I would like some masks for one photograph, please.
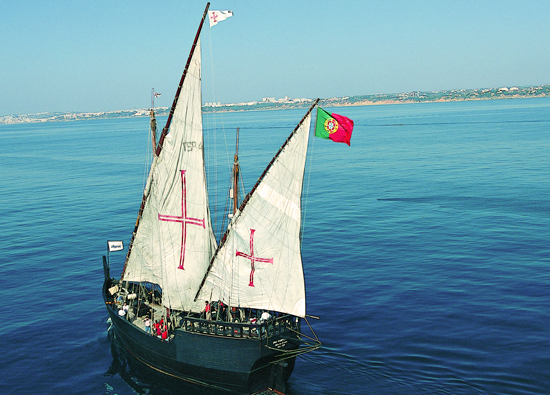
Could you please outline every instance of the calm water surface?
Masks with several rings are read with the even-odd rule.
[[[412,104],[329,109],[355,119],[352,147],[312,138],[305,182],[303,255],[308,297],[308,313],[322,318],[311,322],[324,348],[300,358],[289,384],[290,394],[550,394],[550,98],[472,102]],[[139,206],[148,160],[147,118],[0,126],[0,194],[2,198],[0,257],[1,297],[5,302],[3,323],[0,327],[1,370],[0,389],[1,393],[174,394],[174,389],[129,372],[111,348],[101,294],[102,276],[101,260],[108,239],[122,239],[127,246]],[[241,128],[240,156],[245,187],[249,189],[306,110],[287,110],[223,114],[225,130],[214,133],[209,117],[205,122],[210,190],[217,234],[221,228],[236,126]],[[111,253],[112,273],[120,273],[125,253]],[[187,395],[204,392],[182,389]]]

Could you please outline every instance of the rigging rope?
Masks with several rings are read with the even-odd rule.
[[[303,199],[302,222],[300,230],[300,250],[302,247],[303,240],[302,236],[304,232],[307,212],[307,208],[309,197],[309,191],[311,172],[313,161],[314,150],[315,140],[315,136],[313,135],[311,140],[310,147],[308,155],[309,160],[307,172],[307,181],[305,191],[303,191]],[[311,124],[309,133],[314,133],[315,129],[316,119],[313,123],[313,119]]]
[[[208,112],[212,124],[210,128],[203,128],[203,134],[205,129],[210,131],[211,129],[213,136],[213,143],[208,151],[210,157],[210,148],[212,151],[213,162],[213,166],[210,166],[209,160],[207,163],[211,173],[214,172],[213,188],[209,188],[214,194],[214,210],[211,210],[211,214],[214,218],[213,229],[218,228],[219,208],[220,207],[219,200],[220,194],[217,185],[219,184],[218,175],[217,157],[215,148],[216,148],[218,144],[217,139],[218,135],[216,132],[218,128],[217,123],[217,117],[219,117],[221,125],[220,127],[223,134],[223,140],[225,148],[227,167],[231,173],[232,166],[227,140],[227,136],[224,121],[223,112]],[[209,55],[210,65],[210,86],[212,102],[214,103],[219,101],[219,95],[217,94],[215,76],[215,68],[213,56],[212,39],[211,29],[207,29],[208,33],[208,46],[210,51]],[[223,222],[221,226],[223,227]],[[223,234],[223,229],[221,234]]]
[[[212,170],[210,159],[211,152],[214,152],[214,148],[217,146],[216,119],[213,115],[209,117],[212,123],[212,129],[205,128],[203,122],[203,136],[206,136],[205,130],[213,130],[212,135],[213,144],[208,144],[208,149],[207,151],[208,155],[204,165],[212,171],[208,172],[214,176],[213,185],[216,186],[218,182],[217,161],[214,153],[214,161],[214,169]],[[210,71],[211,93],[213,99],[215,94],[214,62],[213,58],[212,41],[211,29],[207,29],[208,45],[210,52]],[[218,218],[218,194],[215,193],[213,201],[213,210],[210,210],[211,220],[213,229],[216,229]],[[203,149],[207,146],[206,141],[203,145]],[[207,188],[209,192],[212,188]],[[211,136],[209,132],[207,136]],[[212,208],[212,204],[208,205]],[[206,179],[209,180],[210,176]],[[210,204],[210,199],[208,199],[208,200]]]

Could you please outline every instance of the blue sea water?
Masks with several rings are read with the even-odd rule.
[[[299,359],[288,385],[289,394],[550,394],[550,98],[390,105],[328,109],[355,119],[352,147],[312,138],[305,179],[303,254],[309,313],[321,319],[309,319],[324,347]],[[106,240],[122,239],[127,246],[138,210],[147,167],[148,120],[144,118],[15,125],[0,125],[0,194],[2,202],[0,256],[1,298],[4,306],[0,337],[0,392],[23,394],[174,394],[160,382],[148,382],[123,369],[111,349],[101,291],[103,276],[101,258],[106,252]],[[229,153],[206,149],[210,190],[217,234],[221,226],[236,126],[240,128],[240,156],[245,186],[249,189],[306,110],[282,110],[223,114],[224,131],[215,131],[208,117],[205,121],[207,147],[229,147]],[[113,275],[119,273],[124,260],[124,252],[110,254]]]

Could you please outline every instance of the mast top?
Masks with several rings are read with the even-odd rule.
[[[196,47],[201,33],[205,18],[206,18],[210,4],[209,1],[206,6],[197,31],[191,50],[189,54],[188,59],[181,77],[172,106],[170,110],[168,118],[165,126],[162,131],[157,149],[156,155],[159,156],[163,146],[164,140],[168,132],[172,119],[181,91],[182,87],[190,65]]]

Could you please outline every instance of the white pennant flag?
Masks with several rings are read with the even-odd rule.
[[[109,252],[118,251],[123,249],[123,242],[121,241],[108,241],[108,248]]]
[[[210,28],[215,25],[219,22],[224,20],[234,15],[232,11],[208,11],[209,18],[210,22]]]

